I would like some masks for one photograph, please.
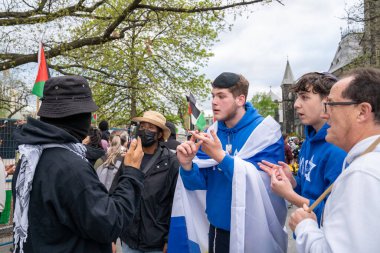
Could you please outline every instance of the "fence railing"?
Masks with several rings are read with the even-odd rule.
[[[17,126],[19,122],[17,120],[0,118],[0,156],[4,164],[5,165],[14,164],[17,145],[13,138],[13,133]],[[7,245],[12,244],[13,224],[12,210],[13,206],[12,201],[12,195],[11,186],[12,176],[8,176],[6,180],[6,198],[5,207],[1,214],[0,219],[0,247]]]

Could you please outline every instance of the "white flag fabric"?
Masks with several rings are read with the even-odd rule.
[[[232,188],[230,244],[230,252],[237,253],[283,253],[287,251],[287,233],[284,227],[287,211],[285,200],[270,192],[270,178],[264,172],[260,172],[253,164],[243,160],[251,157],[278,141],[281,137],[280,126],[269,116],[253,130],[240,151],[235,155]],[[168,248],[168,253],[206,253],[208,249],[208,237],[209,223],[206,216],[206,190],[189,191],[184,186],[181,178],[179,175],[174,198],[170,226]],[[196,158],[192,161],[198,164],[199,168],[205,168],[214,166],[218,164],[214,159],[200,159]],[[209,129],[217,130],[217,121]]]

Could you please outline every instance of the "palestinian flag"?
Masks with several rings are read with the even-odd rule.
[[[196,101],[193,95],[192,96],[191,92],[189,96],[186,96],[187,100],[189,103],[188,111],[190,116],[191,116],[191,123],[196,126],[198,130],[203,131],[206,125],[206,121],[204,115],[204,114],[199,108],[196,103]]]
[[[33,85],[32,94],[33,94],[39,97],[43,97],[43,91],[45,82],[47,81],[50,76],[46,62],[45,55],[42,42],[40,42],[38,57],[38,71],[34,86]]]
[[[97,114],[95,113],[93,113],[91,118],[91,122],[95,123],[94,122],[96,123],[97,119]]]

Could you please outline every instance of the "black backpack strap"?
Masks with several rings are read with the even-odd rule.
[[[144,168],[140,168],[142,172],[146,175],[148,171],[152,168],[155,163],[160,155],[161,155],[162,150],[160,146],[159,145],[156,151],[149,161],[148,162]]]
[[[109,192],[110,194],[114,192],[115,188],[117,187],[118,181],[119,178],[122,171],[123,170],[118,170],[114,177],[114,178],[110,187]]]

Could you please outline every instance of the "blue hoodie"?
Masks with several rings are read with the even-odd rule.
[[[306,138],[301,148],[299,155],[299,168],[297,176],[295,178],[297,182],[297,186],[294,190],[300,195],[310,200],[310,205],[312,205],[315,201],[335,180],[341,172],[343,161],[346,156],[346,152],[332,144],[326,142],[325,139],[329,125],[326,123],[317,133],[312,126],[305,126],[305,132]],[[318,224],[320,224],[321,217],[325,202],[323,200],[314,210],[318,220]]]
[[[200,169],[197,164],[193,163],[192,170],[186,171],[181,167],[180,172],[184,185],[189,190],[207,190],[206,197],[206,211],[208,219],[213,226],[229,231],[230,229],[232,190],[232,180],[234,169],[234,159],[233,155],[241,149],[245,142],[252,132],[264,119],[253,107],[251,103],[246,103],[245,107],[246,113],[238,123],[233,128],[228,128],[224,122],[218,121],[218,128],[217,135],[221,142],[224,150],[226,150],[226,144],[232,144],[232,150],[231,155],[227,154],[218,166]],[[274,163],[284,159],[284,144],[281,137],[276,143],[268,147],[254,156],[247,160],[259,169],[257,163],[264,159]],[[208,156],[200,150],[197,154],[198,158],[203,159],[208,159]]]

